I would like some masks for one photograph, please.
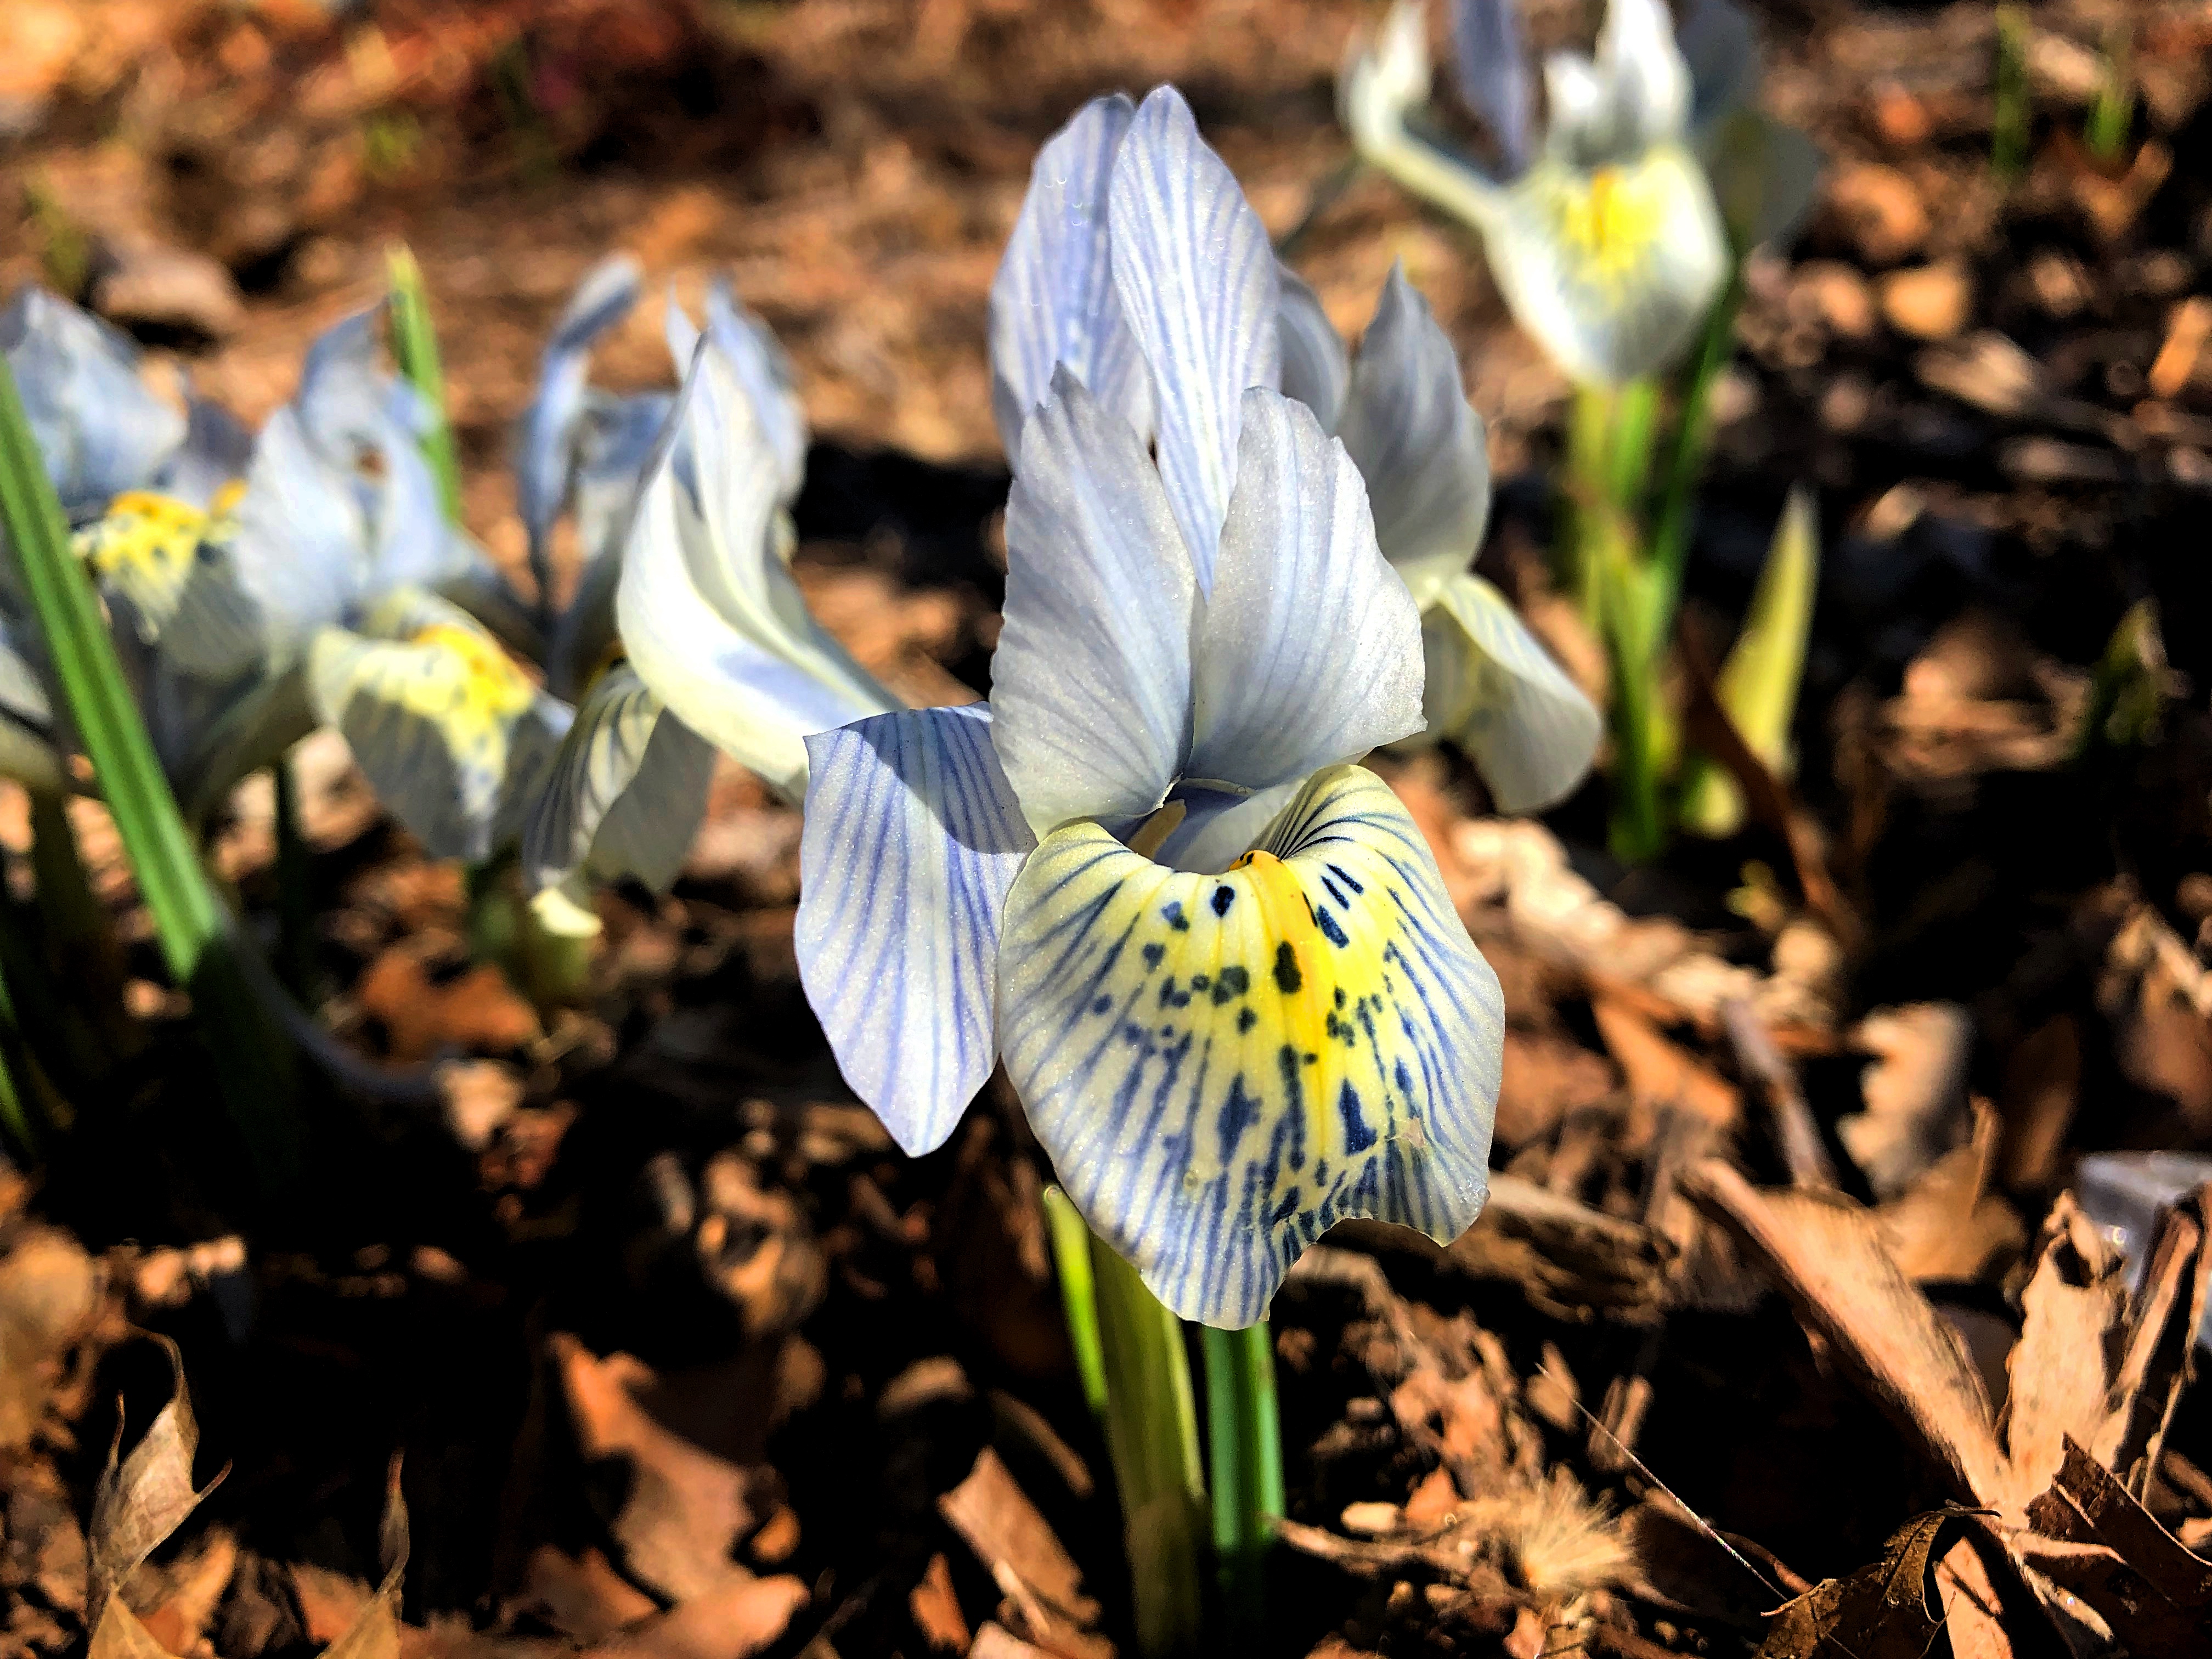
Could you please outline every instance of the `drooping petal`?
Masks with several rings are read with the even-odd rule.
[[[1137,112],[1115,160],[1109,194],[1112,276],[1122,311],[1151,368],[1159,466],[1202,592],[1211,586],[1214,556],[1234,479],[1243,392],[1253,386],[1274,386],[1279,379],[1279,276],[1267,234],[1227,167],[1200,137],[1189,108],[1177,91],[1164,85],[1150,94]]]
[[[1212,594],[1204,601],[1192,641],[1193,738],[1184,777],[1255,791],[1291,781],[1419,730],[1422,674],[1418,607],[1377,550],[1364,490],[1344,447],[1324,434],[1310,410],[1275,392],[1258,388],[1245,394],[1237,477]]]
[[[560,886],[576,904],[587,904],[590,884],[632,878],[657,893],[672,884],[703,817],[714,763],[714,749],[676,718],[626,665],[605,673],[586,695],[525,819],[521,868],[531,891]]]
[[[1492,269],[1515,316],[1573,380],[1584,383],[1615,383],[1659,371],[1676,360],[1699,328],[1726,273],[1727,244],[1705,173],[1686,151],[1668,144],[1651,150],[1630,165],[1583,173],[1547,158],[1533,167],[1508,193],[1506,217],[1485,235]]]
[[[1339,1218],[1374,1215],[1449,1241],[1482,1206],[1502,1043],[1502,1000],[1495,976],[1468,937],[1419,833],[1389,788],[1370,773],[1346,766],[1316,776],[1248,861],[1218,876],[1175,872],[1127,851],[1095,824],[1068,825],[1042,842],[1008,894],[999,969],[1000,1044],[1008,1073],[1065,1188],[1096,1231],[1136,1266],[1156,1296],[1182,1316],[1231,1328],[1256,1323],[1295,1257]]]
[[[1531,87],[1516,0],[1452,0],[1450,20],[1455,69],[1461,96],[1480,118],[1498,148],[1508,179],[1525,169],[1531,156]]]
[[[136,345],[111,325],[35,285],[24,287],[0,313],[0,348],[16,383],[36,443],[65,511],[74,521],[99,512],[119,492],[149,486],[185,434],[185,418],[140,381]]]
[[[1407,280],[1401,264],[1394,265],[1352,372],[1350,392],[1337,433],[1366,484],[1379,548],[1422,602],[1435,583],[1466,567],[1480,546],[1490,506],[1490,478],[1485,431],[1463,392],[1457,356],[1423,298]]]
[[[1342,410],[1351,367],[1343,343],[1310,286],[1285,264],[1278,267],[1281,286],[1279,318],[1281,363],[1281,391],[1311,408],[1325,430],[1334,432]]]
[[[707,297],[708,335],[750,400],[755,417],[775,460],[780,483],[779,501],[787,507],[795,499],[804,482],[808,430],[793,370],[781,344],[763,320],[739,304],[727,282],[719,280],[709,286]]]
[[[541,358],[537,392],[517,429],[514,471],[517,510],[527,535],[532,568],[542,587],[550,574],[550,535],[569,489],[578,426],[586,412],[589,354],[599,339],[630,313],[641,295],[641,272],[635,259],[619,252],[599,262],[586,275],[556,321]]]
[[[1504,211],[1504,186],[1458,154],[1413,130],[1407,118],[1426,104],[1432,73],[1427,43],[1425,0],[1395,0],[1375,38],[1348,56],[1339,85],[1340,117],[1358,156],[1404,186],[1486,234]]]
[[[434,857],[481,860],[520,830],[522,805],[534,798],[571,720],[568,708],[535,689],[487,632],[458,608],[426,593],[401,592],[376,605],[359,633],[335,627],[320,629],[309,645],[305,665],[310,697],[319,720],[340,730],[379,798]]]
[[[918,1156],[942,1144],[996,1063],[996,962],[1005,896],[1035,842],[994,752],[988,707],[901,710],[809,738],[811,767],[801,848],[801,896],[794,934],[803,984],[847,1079],[906,1152]]]
[[[626,544],[615,607],[625,647],[639,675],[684,722],[794,801],[804,797],[806,772],[804,737],[894,708],[895,701],[812,619],[771,538],[781,486],[775,459],[744,392],[716,350],[697,350],[661,452],[647,471]]]
[[[1440,585],[1423,622],[1427,664],[1425,701],[1430,734],[1458,741],[1480,769],[1499,811],[1510,814],[1537,811],[1562,799],[1581,783],[1593,760],[1603,723],[1597,710],[1551,657],[1496,587],[1472,573],[1462,572]]]
[[[149,490],[129,490],[114,496],[102,517],[74,532],[72,548],[88,568],[118,623],[127,623],[144,643],[155,644],[167,629],[195,570],[203,544],[220,544],[232,529],[226,520],[238,493],[234,488],[215,514],[175,497]]]
[[[1048,395],[1055,368],[1064,363],[1100,402],[1148,436],[1152,428],[1150,373],[1121,313],[1112,274],[1107,194],[1115,157],[1136,110],[1128,97],[1119,94],[1091,100],[1047,142],[1032,167],[1030,185],[992,286],[988,319],[994,412],[1007,456],[1019,454],[1021,431],[1031,411]]]
[[[1141,817],[1158,805],[1177,775],[1188,729],[1194,576],[1160,479],[1135,431],[1105,409],[1064,368],[1056,374],[1053,393],[1028,420],[1006,515],[1008,569],[1002,631],[993,661],[994,745],[1032,825],[1042,833],[1076,817]]]

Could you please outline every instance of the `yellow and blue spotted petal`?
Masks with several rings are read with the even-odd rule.
[[[40,455],[67,514],[75,521],[98,512],[118,492],[148,487],[185,436],[185,418],[140,381],[137,346],[111,325],[33,284],[21,290],[0,313],[0,349],[15,379]]]
[[[717,350],[697,349],[671,428],[644,481],[623,551],[615,607],[621,635],[637,673],[683,721],[793,800],[804,799],[806,774],[805,737],[896,707],[892,699],[811,617],[775,543],[781,482],[775,457],[747,395]]]
[[[1430,735],[1454,739],[1466,750],[1483,776],[1499,811],[1512,814],[1537,811],[1565,798],[1581,783],[1594,759],[1603,722],[1596,708],[1557,665],[1495,586],[1470,573],[1461,573],[1441,585],[1423,619],[1427,670],[1425,696]]]
[[[1119,149],[1108,195],[1113,280],[1124,316],[1152,370],[1158,465],[1202,592],[1212,585],[1215,552],[1234,481],[1243,392],[1253,386],[1274,386],[1279,380],[1279,276],[1268,235],[1228,167],[1202,140],[1188,105],[1175,88],[1162,86],[1141,104]]]
[[[1286,265],[1278,265],[1280,287],[1279,320],[1281,364],[1280,391],[1311,408],[1325,430],[1335,431],[1341,414],[1351,368],[1343,343],[1310,286]]]
[[[140,639],[149,645],[158,642],[167,629],[208,546],[213,558],[235,528],[229,517],[238,492],[234,485],[210,512],[175,497],[149,490],[125,491],[114,497],[102,518],[75,532],[72,547],[91,572],[118,621],[126,621]]]
[[[1379,549],[1422,604],[1436,584],[1466,568],[1480,546],[1488,519],[1491,484],[1485,430],[1463,392],[1457,354],[1400,264],[1395,263],[1352,370],[1349,394],[1336,432],[1366,484]]]
[[[1042,833],[1074,817],[1139,817],[1158,806],[1178,775],[1189,727],[1195,578],[1164,486],[1137,431],[1102,405],[1065,367],[1027,423],[1006,514],[1007,575],[1003,626],[993,662],[994,745],[1032,825]]]
[[[1515,316],[1573,380],[1583,383],[1613,384],[1660,371],[1677,359],[1700,327],[1726,274],[1727,242],[1705,173],[1685,149],[1671,143],[1651,149],[1632,161],[1583,171],[1547,156],[1507,191],[1504,216],[1485,235],[1493,273]]]
[[[1516,176],[1528,166],[1531,151],[1531,87],[1520,26],[1518,0],[1451,0],[1450,27],[1455,70],[1461,96],[1480,118],[1498,147],[1506,178]]]
[[[1035,842],[991,746],[989,708],[979,706],[898,711],[809,738],[811,767],[801,848],[801,896],[794,934],[802,981],[848,1081],[908,1152],[918,1155],[941,1145],[995,1065],[996,965],[1005,895]]]
[[[586,275],[556,321],[541,359],[538,390],[517,431],[514,471],[518,512],[528,538],[532,568],[543,580],[550,568],[550,537],[568,491],[579,423],[585,418],[589,354],[599,339],[623,319],[635,306],[642,285],[640,267],[630,255],[617,253],[601,261]]]
[[[1045,838],[1007,895],[999,969],[1000,1047],[1008,1074],[1064,1187],[1095,1231],[1136,1267],[1155,1295],[1181,1316],[1231,1328],[1256,1323],[1294,1259],[1340,1218],[1374,1216],[1449,1241],[1482,1207],[1503,1037],[1500,988],[1449,903],[1431,855],[1404,808],[1374,775],[1346,766],[1316,775],[1249,859],[1220,875],[1179,873],[1140,857],[1091,824],[1070,825]]]
[[[433,857],[481,860],[520,829],[520,819],[570,722],[568,708],[538,690],[491,636],[461,610],[426,592],[404,592],[389,597],[372,610],[362,632],[325,627],[313,638],[304,662],[310,699],[319,720],[341,732],[378,796]]]
[[[580,903],[587,902],[590,882],[631,878],[659,893],[674,881],[703,816],[714,763],[714,749],[673,716],[626,664],[607,671],[590,689],[527,815],[523,834],[522,868],[531,890],[561,885]]]
[[[1408,589],[1380,555],[1361,477],[1340,443],[1325,435],[1311,410],[1277,392],[1258,386],[1243,394],[1235,489],[1224,527],[1212,592],[1202,602],[1190,641],[1192,737],[1182,777],[1250,792],[1287,783],[1421,729],[1422,672],[1417,607]]]
[[[1116,156],[1136,110],[1125,94],[1092,100],[1047,142],[1036,158],[1022,209],[994,279],[988,310],[994,413],[1007,456],[1019,455],[1022,428],[1050,392],[1054,370],[1064,364],[1099,400],[1147,437],[1152,430],[1150,371],[1122,315],[1112,275],[1107,193]]]

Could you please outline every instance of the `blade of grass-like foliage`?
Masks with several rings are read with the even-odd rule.
[[[1087,1399],[1099,1410],[1122,1508],[1139,1651],[1148,1659],[1195,1654],[1201,1638],[1203,1608],[1199,1568],[1204,1549],[1202,1512],[1206,1503],[1194,1395],[1181,1322],[1151,1294],[1133,1267],[1092,1235],[1074,1207],[1056,1188],[1048,1191],[1046,1203],[1065,1304]]]
[[[2131,71],[2131,38],[2129,26],[2124,21],[2115,26],[2106,42],[2099,89],[2084,125],[2084,144],[2100,161],[2114,161],[2120,154],[2133,121],[2134,92]]]
[[[179,986],[189,991],[216,1065],[225,1099],[264,1184],[273,1187],[291,1173],[296,1127],[289,1115],[283,1045],[266,1030],[239,970],[227,913],[210,884],[132,698],[90,581],[71,552],[63,509],[48,480],[11,373],[0,364],[0,511],[68,705],[147,904],[167,965]]]
[[[386,253],[391,313],[391,348],[398,368],[420,395],[427,414],[420,446],[436,480],[446,520],[458,525],[461,511],[459,461],[449,420],[440,349],[421,270],[410,250],[398,244]]]
[[[1819,534],[1812,492],[1799,485],[1788,498],[1741,629],[1717,679],[1717,696],[1747,747],[1778,776],[1788,771],[1789,737],[1802,679],[1819,572]],[[1734,834],[1745,820],[1745,803],[1733,780],[1706,757],[1700,757],[1686,787],[1680,812],[1684,826],[1695,833],[1718,837]]]

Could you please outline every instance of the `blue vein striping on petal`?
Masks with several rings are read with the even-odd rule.
[[[1211,585],[1215,550],[1233,483],[1243,392],[1254,385],[1274,387],[1279,378],[1279,276],[1266,229],[1225,165],[1200,139],[1188,106],[1172,88],[1162,87],[1146,98],[1121,146],[1109,191],[1112,274],[1124,316],[1152,370],[1158,462],[1202,591]]]
[[[989,709],[981,705],[904,711],[875,717],[807,738],[811,771],[801,849],[802,891],[795,935],[802,981],[848,1081],[908,1152],[918,1155],[942,1144],[995,1064],[996,955],[1004,896],[1034,841],[991,748]]]
[[[1395,796],[1373,775],[1346,766],[1316,775],[1252,857],[1220,876],[1175,872],[1123,849],[1094,824],[1071,825],[1046,838],[1008,895],[1000,961],[1000,1043],[1008,1072],[1064,1186],[1099,1234],[1135,1264],[1158,1297],[1183,1316],[1235,1328],[1260,1319],[1291,1261],[1340,1218],[1365,1214],[1413,1225],[1441,1240],[1456,1236],[1481,1207],[1500,1055],[1502,1006],[1496,981],[1454,913],[1425,846]]]

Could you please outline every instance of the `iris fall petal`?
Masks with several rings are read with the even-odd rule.
[[[1457,740],[1474,760],[1500,811],[1520,814],[1540,810],[1563,799],[1578,785],[1592,763],[1601,729],[1601,715],[1531,634],[1501,592],[1473,573],[1461,573],[1442,584],[1423,620],[1427,665],[1425,696],[1430,732]]]
[[[1136,1266],[1156,1296],[1182,1316],[1231,1328],[1257,1322],[1293,1259],[1338,1218],[1364,1214],[1404,1224],[1447,1242],[1473,1221],[1486,1195],[1487,1155],[1501,1055],[1502,1002],[1496,978],[1466,935],[1420,835],[1391,792],[1370,774],[1346,766],[1316,775],[1249,860],[1218,876],[1175,872],[1128,851],[1093,824],[1066,826],[1042,842],[1008,895],[1000,961],[1000,1039],[1008,1073],[1062,1182],[1093,1229]]]

